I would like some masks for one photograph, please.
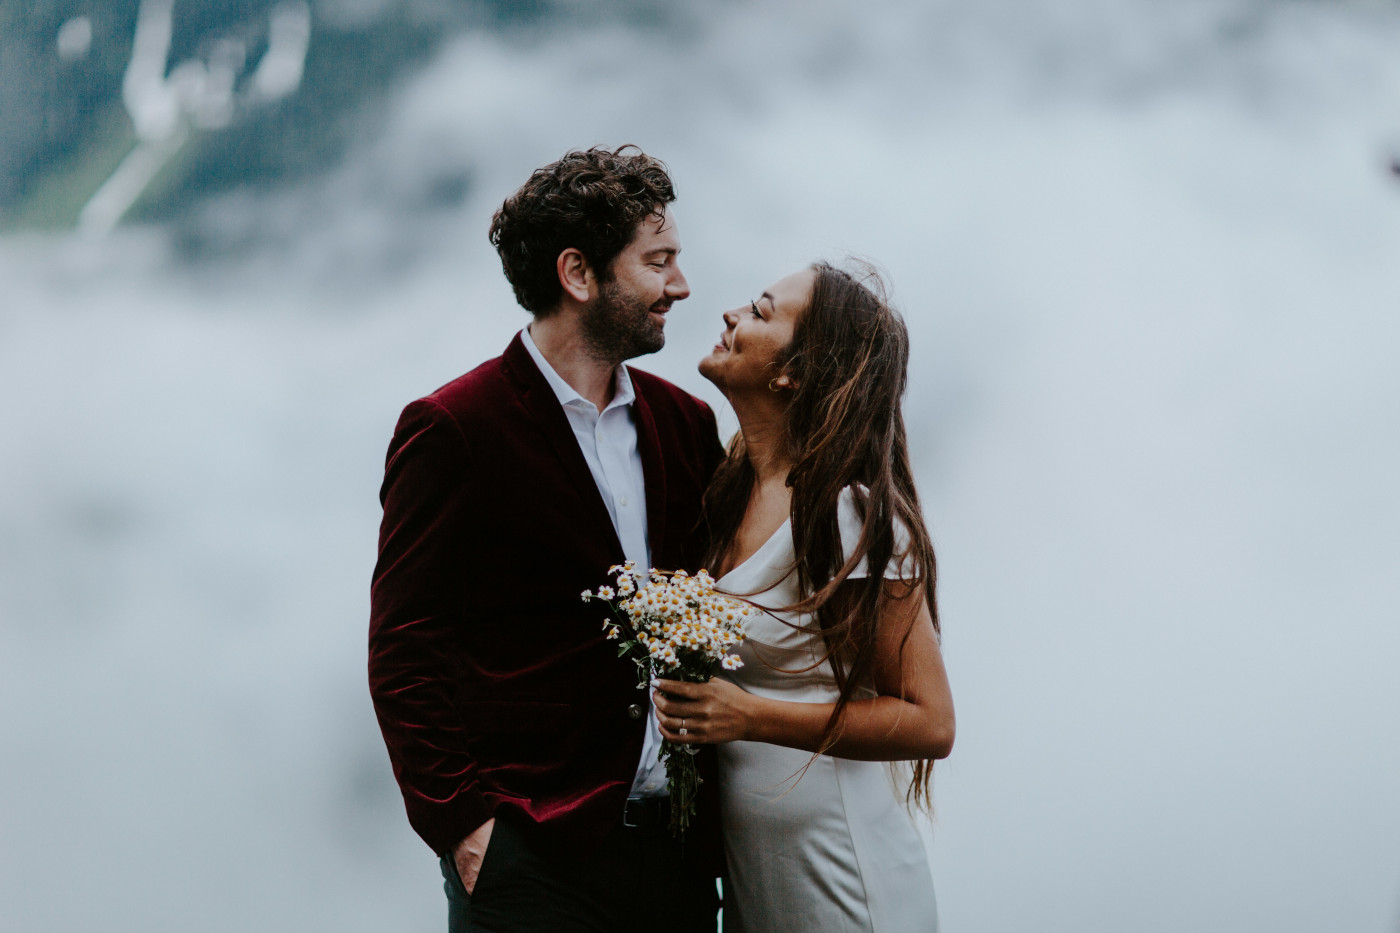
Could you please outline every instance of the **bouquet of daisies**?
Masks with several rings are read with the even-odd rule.
[[[611,613],[603,625],[609,639],[620,640],[618,657],[630,656],[637,665],[640,690],[657,677],[699,683],[708,682],[717,669],[733,670],[742,665],[739,656],[731,652],[742,642],[752,609],[747,603],[715,592],[713,579],[704,569],[692,576],[681,570],[671,572],[638,570],[632,561],[609,568],[616,584],[582,592],[582,599],[606,602]],[[665,761],[670,799],[672,834],[683,833],[695,811],[695,799],[700,781],[694,758],[698,751],[694,746],[663,741],[659,756]]]

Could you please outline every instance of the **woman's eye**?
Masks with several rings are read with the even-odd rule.
[[[753,315],[761,320],[762,316],[756,305],[756,302],[751,301],[751,310]]]

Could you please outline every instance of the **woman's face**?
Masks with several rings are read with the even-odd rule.
[[[750,392],[772,393],[774,387],[769,385],[776,379],[783,379],[781,367],[796,326],[809,303],[815,279],[815,271],[808,268],[781,279],[748,304],[723,313],[725,328],[718,342],[699,365],[699,371],[729,396]]]

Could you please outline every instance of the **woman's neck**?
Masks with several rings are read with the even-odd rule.
[[[744,440],[745,452],[755,472],[757,488],[776,484],[784,487],[794,462],[786,450],[783,426],[783,411],[775,406],[734,406]]]

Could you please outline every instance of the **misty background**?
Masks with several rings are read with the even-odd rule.
[[[408,827],[366,692],[365,636],[384,453],[400,407],[499,352],[524,323],[485,236],[492,210],[536,168],[576,146],[636,142],[671,166],[691,296],[670,315],[666,350],[638,362],[706,399],[735,423],[694,365],[722,328],[720,314],[811,259],[866,255],[887,269],[914,346],[905,416],[939,562],[945,651],[960,719],[955,753],[937,768],[931,860],[946,932],[1400,931],[1400,196],[1400,4],[1386,0],[711,0],[697,3],[403,0],[0,0],[0,928],[7,930],[438,930],[446,914],[434,857]]]

